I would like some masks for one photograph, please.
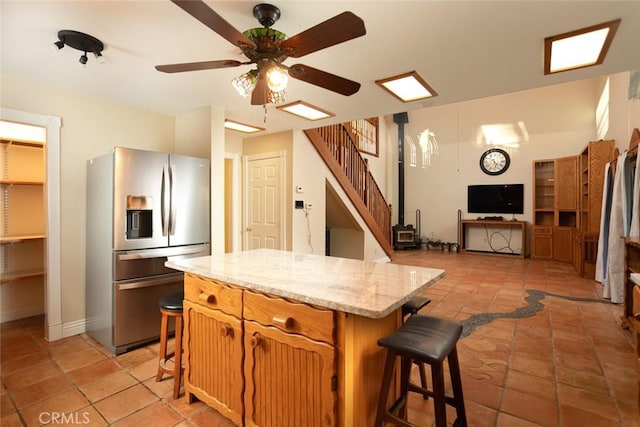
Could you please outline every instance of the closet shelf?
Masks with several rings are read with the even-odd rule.
[[[6,186],[17,185],[42,186],[43,186],[44,182],[40,181],[36,181],[16,180],[7,180],[3,179],[1,180],[0,181],[0,185]]]
[[[45,275],[45,271],[42,269],[37,270],[32,270],[4,273],[0,277],[0,284],[10,283],[13,282],[24,279],[43,276]]]
[[[0,236],[0,244],[20,243],[25,241],[45,239],[46,236],[43,234],[28,234],[26,235],[18,235]]]
[[[44,147],[44,143],[32,141],[14,140],[0,139],[0,144],[13,145],[29,147],[41,148]]]

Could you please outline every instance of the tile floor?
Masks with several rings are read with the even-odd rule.
[[[547,295],[540,300],[544,307],[531,317],[501,318],[479,325],[458,344],[469,427],[500,426],[634,427],[638,425],[636,361],[631,333],[622,329],[618,322],[623,309],[600,299],[601,286],[596,282],[579,278],[569,264],[547,261],[425,251],[398,251],[394,262],[442,268],[447,271],[446,277],[425,292],[433,301],[422,312],[463,321],[478,313],[507,313],[526,305],[527,290],[538,290],[560,295],[588,299],[576,301]],[[101,426],[229,426],[228,422],[201,403],[187,405],[182,398],[175,400],[171,396],[172,378],[155,383],[158,344],[155,344],[115,357],[84,334],[49,343],[43,340],[43,318],[34,318],[1,324],[1,427],[55,424]],[[431,426],[433,422],[431,403],[412,393],[409,403],[409,418],[421,426]],[[449,426],[454,417],[449,408]]]

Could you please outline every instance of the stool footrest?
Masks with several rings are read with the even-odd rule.
[[[406,400],[406,396],[399,396],[394,402],[388,410],[388,411],[384,416],[384,421],[388,421],[393,423],[397,426],[410,427],[416,427],[416,425],[409,422],[393,414],[398,410],[404,406],[406,406],[407,401]]]

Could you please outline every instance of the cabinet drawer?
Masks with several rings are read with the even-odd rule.
[[[274,326],[284,331],[303,335],[312,339],[333,344],[335,323],[333,311],[316,308],[305,304],[291,302],[282,298],[245,291],[243,318],[249,320],[253,320],[265,326]]]
[[[232,287],[227,284],[210,279],[206,279],[201,277],[192,275],[187,273],[185,276],[185,299],[206,306],[210,308],[217,309],[240,318],[242,315],[242,304],[243,290]]]
[[[550,227],[541,227],[535,226],[533,227],[532,228],[532,233],[535,235],[551,235],[552,233],[552,228]]]

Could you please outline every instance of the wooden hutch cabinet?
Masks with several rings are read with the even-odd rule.
[[[573,262],[579,274],[585,277],[593,278],[595,273],[595,264],[601,215],[605,165],[615,158],[615,141],[603,141],[589,142],[585,148],[579,155],[553,159],[533,161],[533,216],[532,239],[532,257],[552,259],[568,262]]]
[[[606,164],[615,158],[615,140],[590,142],[579,156],[579,225],[573,242],[576,255],[574,261],[578,273],[583,277],[595,278],[595,265],[597,253],[598,239],[600,227],[605,168]]]
[[[554,259],[562,261],[572,261],[572,237],[578,220],[577,161],[576,155],[564,158],[534,161],[533,170],[533,205],[534,211],[532,233],[532,257]]]

